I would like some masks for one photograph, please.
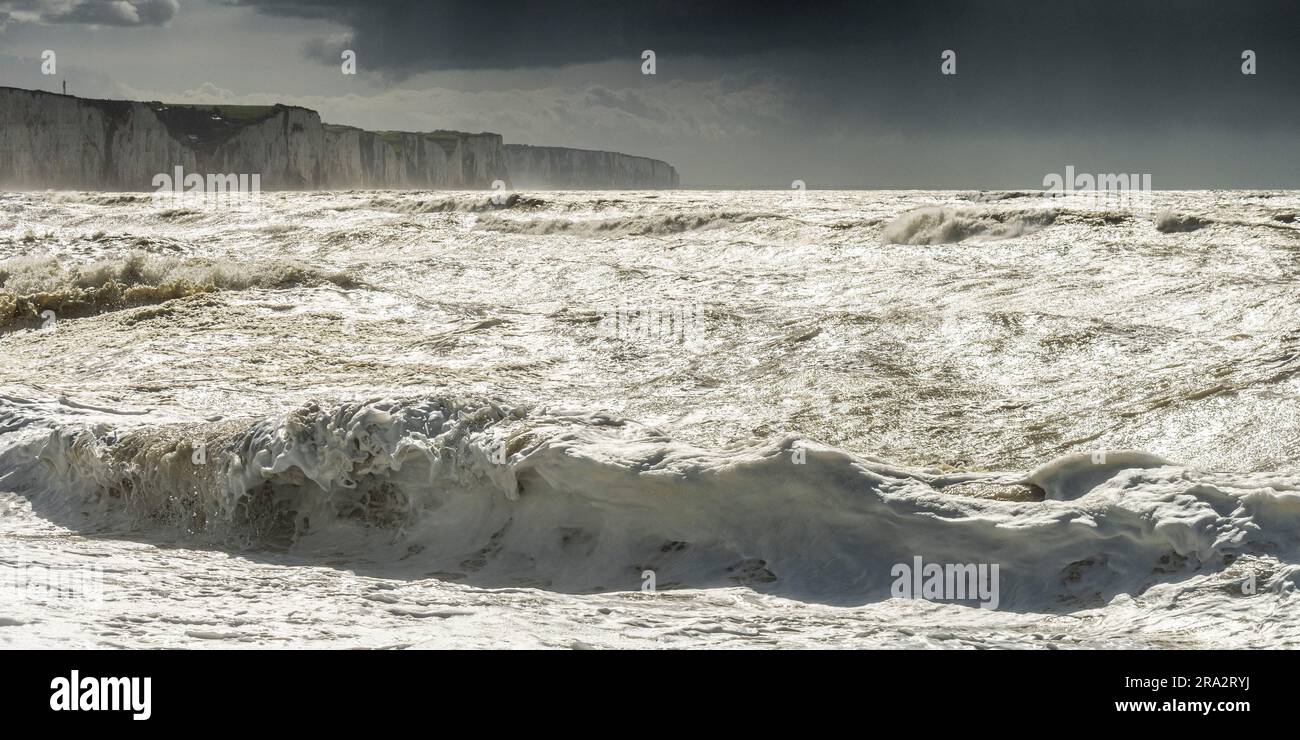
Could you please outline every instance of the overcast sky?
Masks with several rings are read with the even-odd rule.
[[[1300,0],[1035,0],[758,2],[689,0],[323,0],[0,0],[0,85],[56,90],[63,78],[74,95],[180,102],[291,103],[319,110],[324,120],[375,129],[495,131],[511,142],[607,149],[665,159],[677,167],[686,186],[787,187],[798,178],[815,187],[1040,188],[1045,174],[1055,172],[1150,173],[1156,188],[1300,187]],[[48,48],[57,53],[58,77],[41,76],[41,53]],[[341,50],[355,50],[358,74],[341,74]],[[941,75],[941,53],[955,50],[957,75]],[[657,75],[642,75],[642,50],[656,52]],[[1242,75],[1242,51],[1256,52],[1257,75]]]

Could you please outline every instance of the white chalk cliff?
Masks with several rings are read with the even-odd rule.
[[[515,187],[527,189],[671,189],[679,186],[679,175],[672,166],[660,160],[611,152],[552,147],[509,144],[505,148],[507,163]]]
[[[41,91],[0,87],[0,189],[155,190],[154,177],[182,167],[186,174],[259,174],[261,189],[436,188],[469,189],[491,188],[496,181],[512,184],[507,148],[498,134],[452,132],[376,132],[322,123],[318,112],[295,106],[218,106],[87,99]],[[664,162],[603,152],[523,147],[519,162],[526,183],[516,187],[542,188],[675,187],[676,171]],[[538,158],[531,151],[585,153]]]

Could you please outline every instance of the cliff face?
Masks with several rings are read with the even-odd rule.
[[[505,147],[507,163],[515,187],[526,189],[665,189],[679,187],[679,175],[672,166],[660,160],[611,152],[510,144]]]
[[[509,183],[501,136],[494,134],[470,134],[443,131],[427,133],[392,132],[370,132],[350,127],[324,125],[324,181],[327,188],[490,188],[495,179]]]
[[[83,99],[38,91],[0,88],[0,188],[154,190],[153,178],[182,166],[186,174],[259,174],[262,189],[398,188],[490,188],[494,180],[509,181],[501,136],[493,134],[374,132],[323,124],[315,111],[291,106],[173,106],[151,103]]]
[[[521,189],[645,189],[678,187],[678,173],[663,161],[608,152],[503,144],[502,137],[492,133],[430,132],[371,132],[351,127],[323,124],[315,111],[293,106],[182,105],[86,99],[40,91],[0,87],[0,189],[157,190],[153,178],[181,167],[186,175],[260,175],[261,189],[442,188],[487,189],[497,180]]]
[[[90,101],[67,96],[0,87],[0,187],[59,188],[149,189],[155,173],[170,173],[176,164],[191,172],[197,163],[194,151],[172,137],[149,107],[138,102]]]

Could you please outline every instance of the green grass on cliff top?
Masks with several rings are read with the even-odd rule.
[[[273,112],[274,106],[256,105],[220,105],[198,104],[174,104],[166,103],[167,108],[190,109],[205,111],[214,111],[224,119],[234,121],[257,119],[267,117]]]

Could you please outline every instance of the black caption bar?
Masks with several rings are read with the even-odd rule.
[[[546,717],[548,721],[587,720],[620,706],[632,716],[653,705],[664,720],[700,712],[741,722],[795,709],[821,717],[875,714],[923,721],[934,730],[967,720],[1068,721],[1123,728],[1138,723],[1236,722],[1290,717],[1292,701],[1283,697],[1293,656],[1282,652],[990,652],[725,652],[588,653],[232,651],[194,652],[33,652],[4,652],[5,668],[0,677],[8,719],[52,730],[71,724],[127,723],[133,731],[167,728],[248,728],[254,717],[260,731],[278,726],[298,730],[341,722],[390,722],[400,713],[436,711],[438,717]]]

